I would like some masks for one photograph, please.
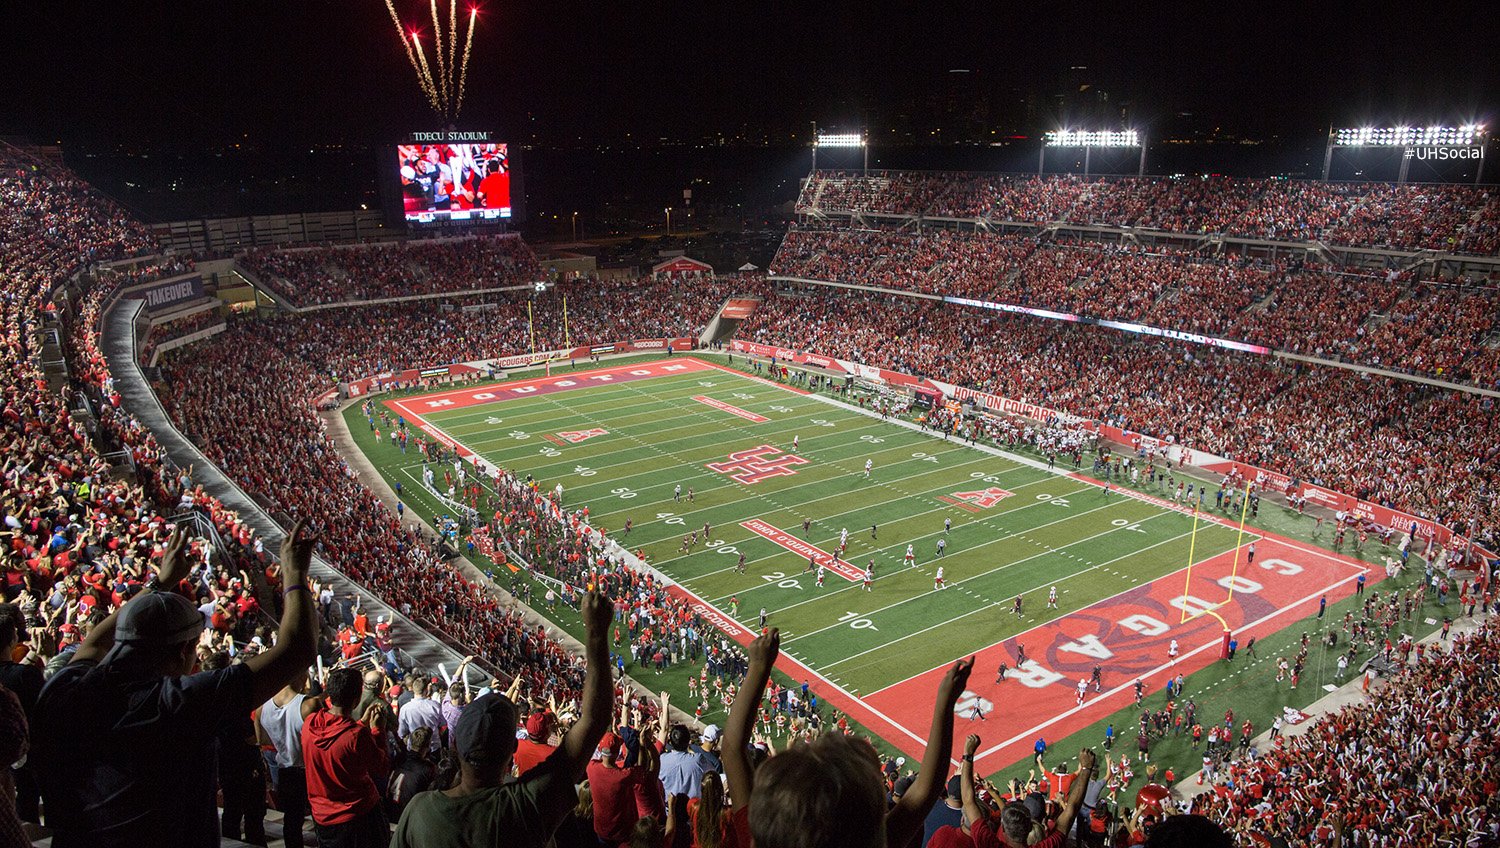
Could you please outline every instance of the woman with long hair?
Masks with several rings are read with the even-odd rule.
[[[730,811],[726,807],[723,783],[719,773],[711,771],[704,774],[701,783],[701,796],[697,799],[690,799],[688,809],[692,825],[692,848],[733,848],[726,845],[729,828]]]

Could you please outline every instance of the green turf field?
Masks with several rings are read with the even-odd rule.
[[[1187,565],[1191,545],[1194,562],[1237,547],[1238,533],[1220,525],[1200,524],[1194,541],[1192,517],[1048,473],[1027,463],[869,417],[853,408],[721,370],[598,385],[423,414],[425,420],[497,466],[563,488],[567,507],[589,506],[591,521],[690,591],[719,608],[753,630],[761,608],[782,632],[782,649],[852,694],[873,692]],[[1322,692],[1268,693],[1242,665],[1230,672],[1211,667],[1190,678],[1204,693],[1203,710],[1216,708],[1208,692],[1219,688],[1238,711],[1271,714],[1283,704],[1304,705]],[[816,588],[805,557],[741,526],[755,519],[827,552],[837,549],[842,530],[848,529],[847,559],[860,569],[874,560],[872,592],[830,571]],[[390,481],[401,480],[410,506],[429,515],[445,511],[421,490],[420,456],[372,443],[357,406],[346,413],[356,439]],[[790,473],[747,484],[708,467],[739,451],[772,445],[772,457],[789,455],[796,436],[801,464],[784,466]],[[1312,523],[1268,506],[1259,524],[1306,538]],[[1010,494],[980,509],[955,495],[998,488]],[[698,395],[768,419],[759,424],[693,399]],[[1184,746],[1162,751],[1181,771],[1196,759]],[[659,683],[683,694],[686,669],[674,669]],[[607,431],[573,444],[557,434],[595,429]],[[1026,598],[1025,616],[1010,615],[1011,601],[1019,593]],[[932,578],[941,564],[949,589],[935,591]],[[1057,586],[1059,609],[1045,609],[1047,591]],[[1062,742],[1095,742],[1094,728]],[[577,628],[568,610],[554,616],[563,627]],[[700,541],[684,552],[683,536],[698,530]],[[908,543],[915,549],[916,567],[902,564]],[[1113,720],[1122,729],[1135,720],[1124,711]],[[938,539],[947,540],[946,556],[936,557]]]
[[[781,630],[783,647],[853,693],[871,692],[1062,614],[1182,567],[1188,555],[1193,519],[956,443],[925,435],[735,374],[711,372],[586,388],[424,416],[445,433],[501,467],[564,487],[566,504],[590,507],[592,520],[677,582],[726,612],[737,597],[741,622],[755,628],[761,607]],[[846,557],[861,567],[874,560],[873,591],[830,573],[819,590],[802,557],[739,526],[756,518],[803,537],[802,522],[812,522],[806,540],[827,552],[837,548],[842,529],[850,530]],[[795,473],[744,485],[706,467],[735,451],[771,444],[789,450],[795,435],[801,443]],[[936,498],[991,486],[1014,493],[977,514]],[[1234,546],[1236,532],[1209,524],[1199,529],[1195,557],[1206,557]],[[758,425],[690,399],[704,394],[771,419]],[[542,438],[546,434],[602,427],[608,434],[561,446]],[[682,535],[708,524],[711,538],[683,552]],[[1024,594],[1030,607],[1020,619],[1008,612],[1015,595]],[[936,566],[944,566],[949,590],[933,591]],[[1045,594],[1058,586],[1059,610],[1045,610]],[[420,480],[420,462],[400,469],[416,485]],[[907,544],[915,546],[916,567],[902,564]],[[941,561],[935,554],[938,538],[949,540]],[[740,553],[746,555],[746,573],[735,571]],[[875,464],[868,481],[862,470],[867,458]],[[620,531],[627,518],[634,523],[628,537]]]

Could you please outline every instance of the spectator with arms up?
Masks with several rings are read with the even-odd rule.
[[[424,792],[410,800],[395,833],[395,848],[458,848],[462,846],[505,845],[514,848],[542,848],[578,801],[576,787],[611,719],[612,693],[607,635],[614,611],[608,599],[591,592],[584,597],[582,611],[587,632],[585,648],[587,667],[579,720],[570,728],[559,747],[517,781],[507,782],[517,744],[518,710],[504,694],[486,694],[465,707],[453,731],[461,772],[459,784],[452,789]]]
[[[137,595],[92,630],[66,667],[57,672],[40,694],[36,733],[45,805],[55,847],[218,846],[213,754],[215,733],[229,716],[245,715],[280,689],[314,659],[316,649],[312,599],[304,581],[314,542],[298,522],[282,546],[285,606],[276,646],[244,663],[193,675],[203,618],[193,604],[173,591],[190,572],[182,530],[175,530],[164,548],[157,576]]]
[[[972,669],[972,659],[958,660],[939,685],[927,750],[915,782],[888,811],[877,755],[867,742],[841,734],[827,734],[808,744],[800,744],[767,760],[757,771],[752,772],[747,747],[755,716],[779,650],[779,631],[774,628],[750,645],[750,667],[726,725],[722,755],[729,787],[737,806],[748,806],[750,831],[756,848],[874,848],[907,845],[922,826],[944,780],[951,751],[955,702]]]

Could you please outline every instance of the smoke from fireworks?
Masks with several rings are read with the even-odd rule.
[[[456,63],[460,24],[456,0],[450,0],[446,24],[441,20],[438,0],[429,0],[429,9],[434,30],[433,61],[429,63],[418,32],[415,28],[409,30],[401,21],[393,0],[385,0],[385,4],[421,89],[429,104],[441,119],[450,122],[456,120],[461,110],[478,8],[470,8],[461,61]]]

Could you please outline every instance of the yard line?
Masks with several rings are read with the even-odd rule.
[[[994,568],[982,573],[955,582],[951,585],[956,587],[984,578],[1029,561],[1056,554],[1061,551],[1079,544],[1085,543],[1124,529],[1125,528],[1112,526],[1107,529],[1091,536],[1085,537]],[[861,618],[867,618],[927,596],[926,591],[862,614]],[[836,623],[785,639],[782,642],[787,644],[843,626],[843,622]],[[1158,515],[1146,517],[1135,523],[1144,523],[1167,513],[1159,513]]]
[[[930,631],[953,623],[975,614],[1005,604],[1001,601],[983,604],[978,608],[914,632],[903,635],[877,646],[821,666],[826,669],[845,663],[878,650],[882,650],[898,643]],[[1160,546],[1176,542],[1193,534],[1193,529],[1145,547],[1069,574],[1061,578],[1048,581],[1021,594],[1039,591],[1043,586],[1059,584],[1112,564],[1141,554]],[[1057,616],[1044,624],[1065,616]]]
[[[997,542],[1003,541],[1040,530],[1057,524],[1087,515],[1100,510],[1124,503],[1124,501],[1113,501],[1094,508],[1061,518],[1021,531],[1014,532],[998,537],[966,551],[970,552]],[[857,590],[861,588],[859,584],[852,584],[828,593],[783,607],[778,608],[776,612],[781,613],[804,605],[836,596],[847,591]],[[1025,506],[992,517],[998,518],[1040,505],[1050,503],[1050,501],[1035,501]],[[875,577],[877,581],[891,577],[903,572],[898,571]],[[733,595],[726,595],[715,599],[711,603],[717,607],[718,603]],[[892,546],[887,546],[880,550],[887,550],[900,547],[905,542]],[[926,538],[940,534],[926,534],[918,539]],[[752,589],[762,587],[755,585]],[[992,519],[983,519],[987,521]]]
[[[887,500],[874,505],[868,505],[855,508],[855,509],[825,517],[821,519],[814,520],[814,524],[825,524],[832,519],[845,515],[849,515],[859,512],[872,510],[896,502],[892,500]],[[949,504],[942,504],[942,505],[916,513],[903,516],[892,523],[893,525],[937,512],[954,508]],[[699,552],[692,552],[692,553],[676,556],[654,563],[658,568],[672,562],[690,557]],[[767,559],[769,559],[779,556],[785,556],[787,552],[784,548],[772,554],[752,560],[747,560],[747,565]],[[1012,509],[996,513],[986,518],[998,518],[1018,512],[1025,507],[1017,507]],[[1016,486],[1017,491],[1018,490],[1034,485],[1052,483],[1053,481],[1044,479],[1022,484]],[[872,552],[877,554],[894,549],[899,549],[904,542],[893,545],[882,546]],[[836,497],[846,497],[848,493],[839,493],[823,498],[802,502],[802,504],[811,503],[815,503],[819,500],[825,500]],[[721,569],[716,571],[695,575],[691,579],[697,580],[712,574],[722,573],[725,569]],[[743,540],[748,542],[764,538],[752,533]],[[940,491],[949,487],[953,484],[949,483],[935,488],[929,491]],[[978,520],[971,520],[967,526],[971,526],[986,519],[980,519]],[[785,507],[780,508],[782,509],[795,512],[795,508]],[[722,506],[730,506],[739,505],[736,503],[725,504]],[[738,522],[727,526],[739,527]],[[825,537],[819,537],[821,542]],[[734,544],[741,544],[737,540]],[[834,532],[833,536],[839,535]],[[1036,503],[1043,503],[1040,500]],[[916,538],[926,538],[925,536]],[[685,529],[691,529],[686,526]],[[955,554],[960,553],[956,551]]]

